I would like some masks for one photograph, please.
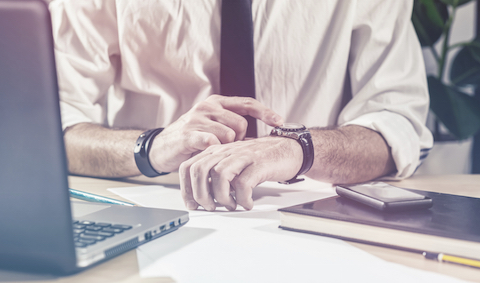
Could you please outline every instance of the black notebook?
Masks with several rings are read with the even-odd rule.
[[[281,228],[301,232],[316,234],[356,242],[416,252],[429,252],[444,253],[476,259],[480,259],[480,199],[439,193],[411,190],[411,191],[433,198],[433,208],[424,210],[390,213],[381,212],[367,206],[342,197],[338,196],[280,209]]]

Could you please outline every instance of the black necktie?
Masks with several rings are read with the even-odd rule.
[[[253,27],[251,9],[251,0],[222,0],[221,29],[220,83],[220,91],[222,95],[233,96],[255,97],[254,53],[253,46]],[[256,119],[250,116],[245,116],[248,122],[247,137],[257,137]]]

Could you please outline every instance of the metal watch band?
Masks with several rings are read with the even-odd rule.
[[[142,174],[148,177],[155,177],[163,175],[170,174],[167,172],[157,172],[153,167],[150,162],[149,158],[149,154],[151,147],[152,142],[155,137],[162,132],[164,128],[157,128],[155,129],[147,130],[138,137],[134,150],[134,156],[137,167]]]

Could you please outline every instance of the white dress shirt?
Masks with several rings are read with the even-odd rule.
[[[433,139],[425,124],[429,101],[423,60],[419,44],[410,20],[413,0],[252,0],[252,10],[254,34],[256,94],[259,101],[282,116],[286,122],[298,122],[310,127],[356,124],[380,132],[391,148],[398,171],[393,178],[403,178],[412,175],[426,152],[432,145]],[[139,128],[144,129],[168,126],[196,104],[219,91],[220,22],[221,0],[55,0],[50,5],[52,15],[60,91],[63,128],[82,122],[90,122],[117,128]],[[258,121],[259,136],[268,134],[270,128]]]

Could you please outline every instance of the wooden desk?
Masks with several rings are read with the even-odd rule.
[[[132,282],[174,282],[169,278],[140,278],[135,249],[91,269],[90,269],[76,275],[62,278],[45,280],[36,282]],[[420,255],[394,250],[360,244],[352,243],[352,245],[357,247],[387,261],[398,263],[407,266],[424,270],[440,273],[475,282],[480,282],[480,269],[471,268],[447,263],[440,263],[425,259]],[[476,197],[480,197],[480,175],[446,175],[444,176],[418,176],[399,182],[392,183],[401,187]],[[122,198],[106,190],[107,188],[159,184],[178,184],[178,175],[171,174],[166,176],[151,179],[144,177],[139,177],[120,180],[110,180],[80,177],[73,176],[69,177],[70,187],[81,190],[118,199]]]

